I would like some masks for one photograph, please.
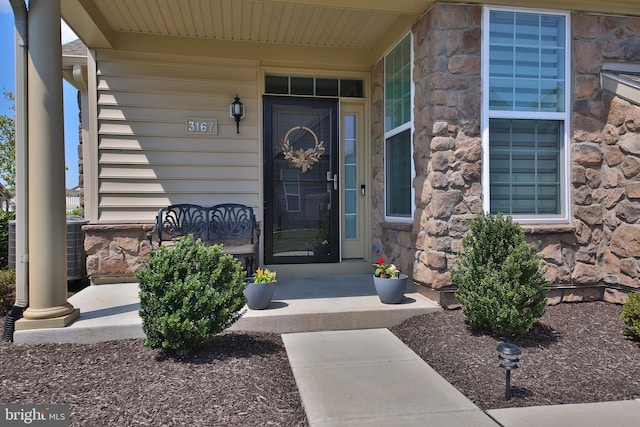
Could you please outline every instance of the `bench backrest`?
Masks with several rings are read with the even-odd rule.
[[[190,235],[203,240],[207,240],[207,209],[197,205],[184,204],[172,205],[162,208],[158,211],[156,228],[159,242],[171,240],[180,237]]]
[[[256,222],[253,209],[245,205],[229,203],[216,205],[209,208],[191,204],[185,204],[173,205],[159,209],[156,226],[159,242],[166,241],[183,236],[191,235],[204,241],[248,240],[253,244],[256,231]]]
[[[253,243],[254,239],[256,223],[253,210],[251,207],[239,204],[221,204],[211,207],[208,212],[209,218],[208,240],[218,241],[233,240],[249,240]]]

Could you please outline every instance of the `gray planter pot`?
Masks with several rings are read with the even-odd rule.
[[[401,273],[399,279],[394,279],[382,278],[373,276],[376,291],[382,303],[389,304],[397,304],[403,301],[407,284],[408,276]]]
[[[276,282],[269,283],[262,284],[250,283],[248,282],[243,292],[247,300],[247,305],[250,309],[257,310],[264,309],[268,307],[275,291]]]

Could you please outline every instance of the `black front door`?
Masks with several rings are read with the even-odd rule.
[[[264,159],[265,183],[264,194],[265,204],[264,223],[265,264],[329,262],[339,261],[340,243],[338,215],[340,211],[338,204],[338,169],[337,100],[275,97],[264,96]]]

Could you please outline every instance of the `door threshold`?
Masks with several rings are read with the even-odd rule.
[[[279,277],[304,277],[320,275],[327,275],[328,270],[332,274],[365,274],[369,273],[373,274],[373,267],[371,263],[362,259],[350,259],[335,263],[317,263],[295,264],[273,264],[263,265],[263,267],[277,272]]]

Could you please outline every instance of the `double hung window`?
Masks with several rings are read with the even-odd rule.
[[[569,22],[567,14],[530,12],[519,9],[486,8],[484,17],[483,108],[483,176],[484,210],[493,213],[502,212],[521,222],[556,222],[568,219],[568,166],[569,94]]]
[[[413,173],[412,152],[412,85],[411,81],[412,73],[411,36],[407,34],[384,58],[384,70],[385,88],[384,92],[385,112],[384,118],[385,132],[385,148],[384,152],[385,172],[385,215],[388,219],[397,220],[407,220],[412,218],[413,195],[411,182]]]

